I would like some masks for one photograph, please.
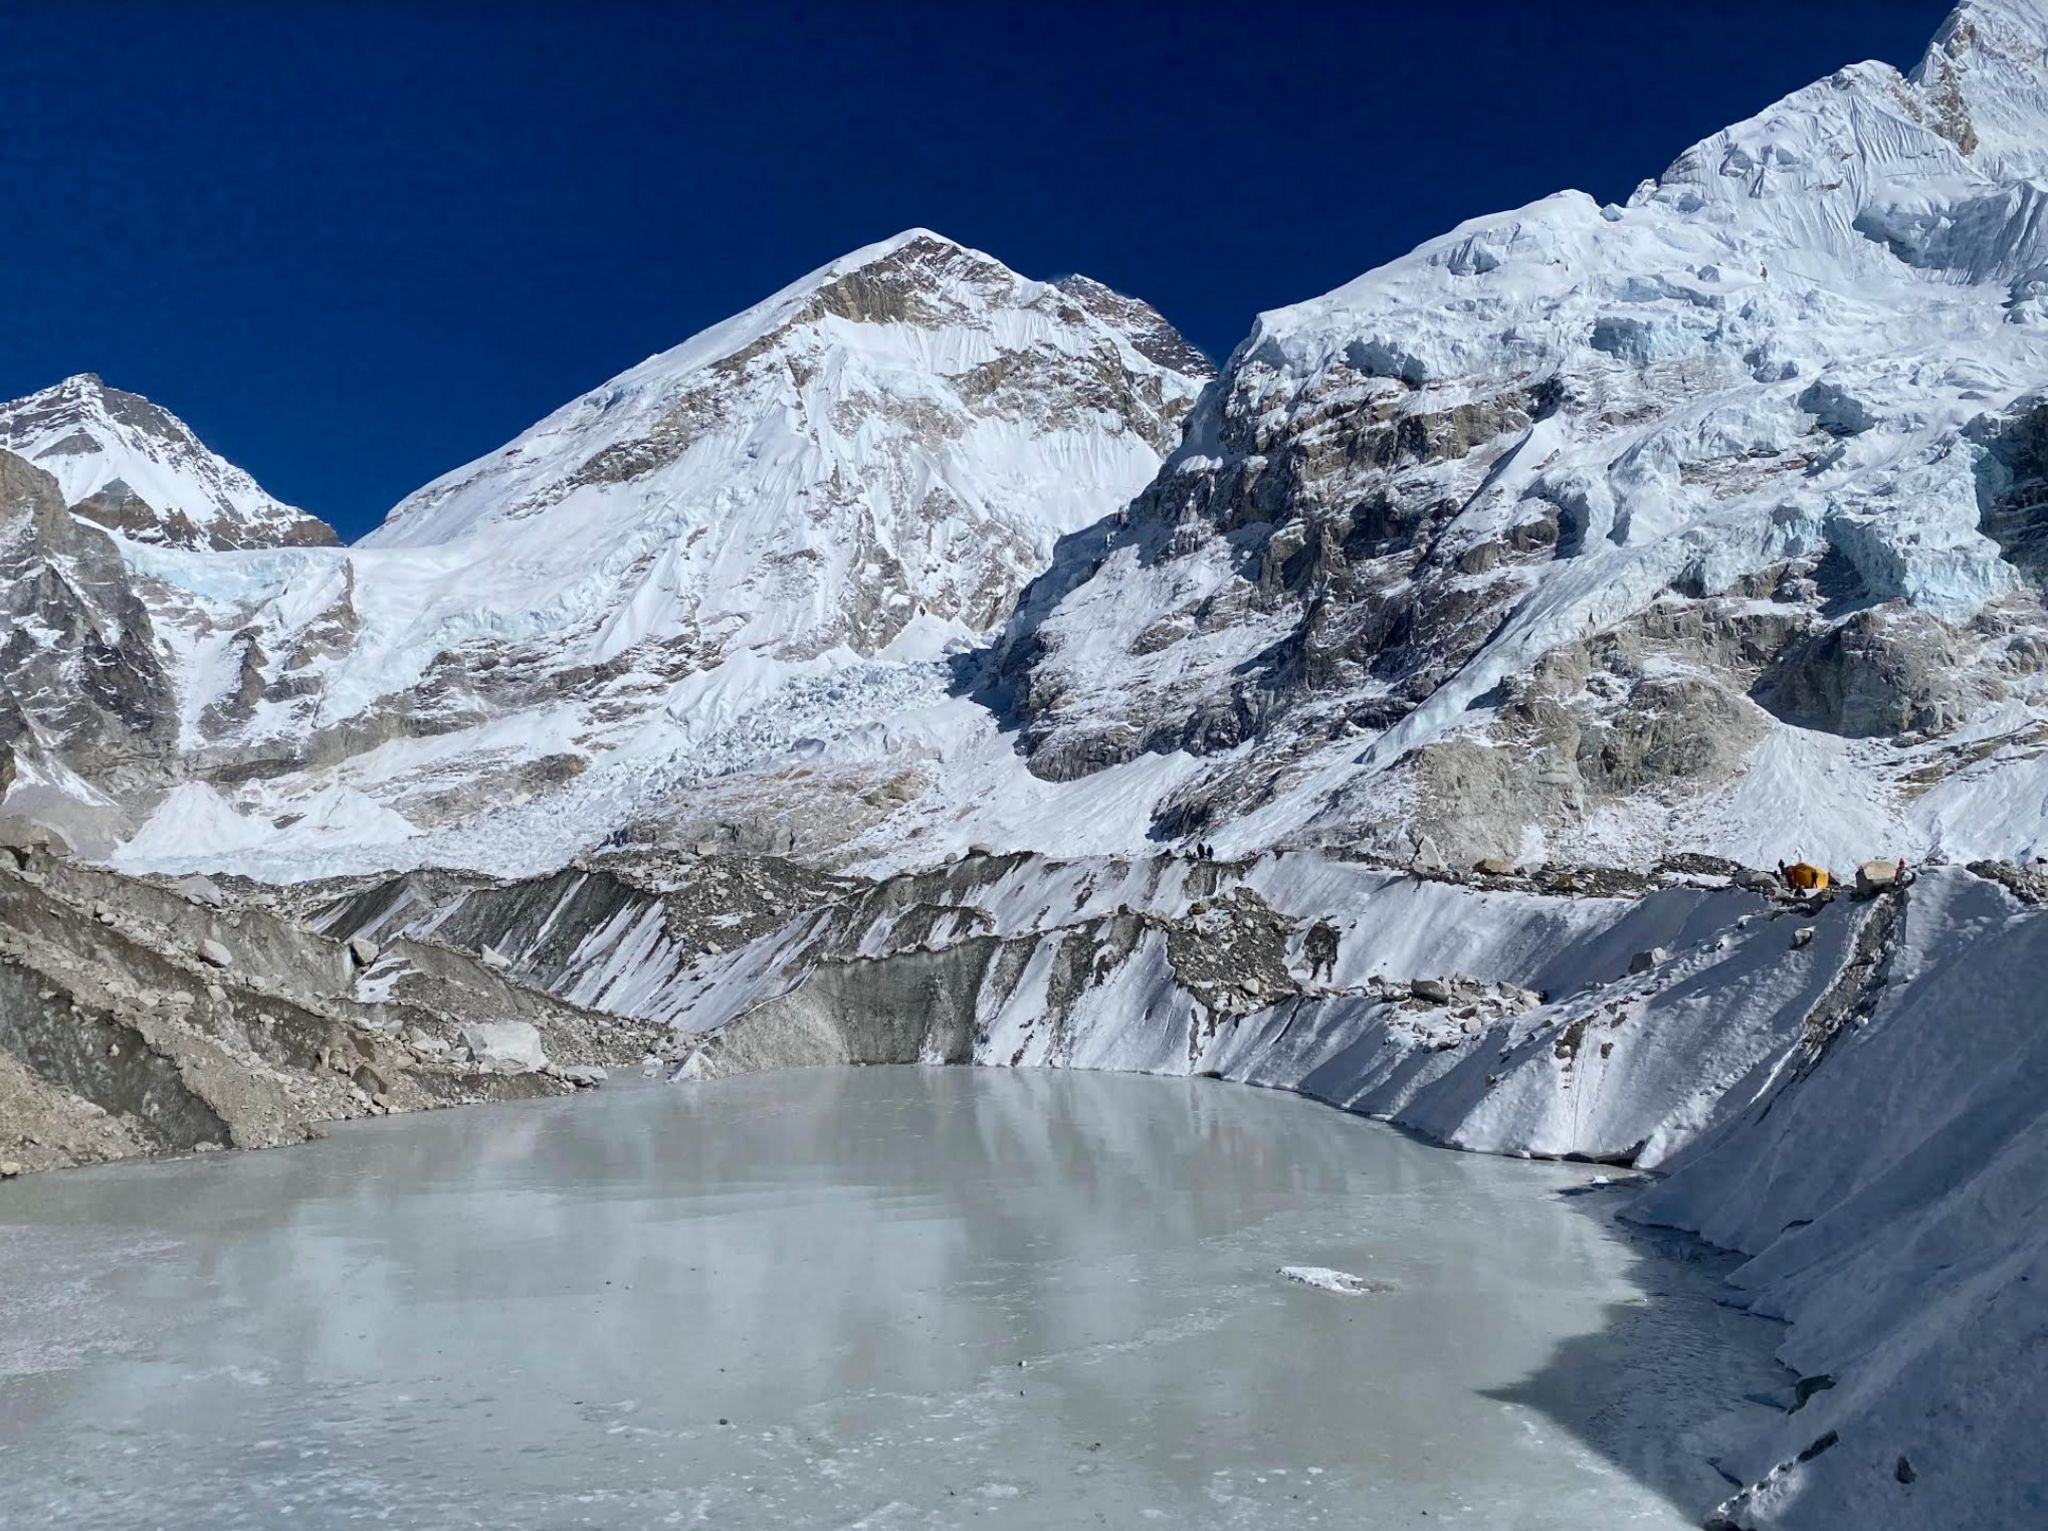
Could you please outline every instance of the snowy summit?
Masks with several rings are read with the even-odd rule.
[[[181,548],[225,549],[335,543],[334,532],[318,519],[269,495],[244,471],[206,448],[182,420],[142,396],[106,386],[96,375],[83,374],[0,407],[0,445],[53,475],[65,500],[78,515],[141,542]]]

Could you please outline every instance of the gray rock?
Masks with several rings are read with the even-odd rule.
[[[1816,933],[1816,927],[1806,926],[1794,931],[1791,941],[1791,946],[1795,949],[1802,948],[1810,944]]]
[[[1427,977],[1413,980],[1410,987],[1414,997],[1435,1004],[1449,1004],[1453,997],[1453,992],[1449,983],[1440,978]]]
[[[219,887],[204,875],[194,875],[179,879],[172,885],[176,890],[195,903],[217,908],[224,904],[225,898]]]
[[[486,1071],[497,1073],[520,1073],[540,1071],[548,1066],[538,1028],[531,1023],[520,1021],[469,1022],[460,1029],[461,1042],[473,1062]]]
[[[1486,857],[1475,862],[1473,870],[1486,876],[1505,877],[1514,875],[1517,870],[1516,864],[1510,858],[1498,857]]]
[[[1660,946],[1637,952],[1631,957],[1629,968],[1630,974],[1641,974],[1649,972],[1669,961],[1669,953],[1667,949]]]
[[[495,970],[509,970],[512,966],[512,960],[492,946],[487,944],[480,948],[479,956],[484,965]]]
[[[1961,633],[1929,615],[1897,603],[1859,611],[1838,625],[1823,630],[1783,657],[1757,688],[1756,699],[1785,721],[1850,737],[1892,736],[1912,731],[1941,731],[1961,721],[1985,696],[1970,683]]]
[[[380,954],[380,950],[376,942],[367,936],[358,935],[351,938],[348,943],[348,950],[351,958],[356,965],[367,968],[375,964]]]
[[[196,949],[197,956],[203,961],[215,967],[225,969],[233,965],[234,957],[231,951],[219,941],[212,938],[207,938],[200,941]]]

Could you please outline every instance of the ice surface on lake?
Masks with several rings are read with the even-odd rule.
[[[1581,1196],[1586,1170],[1447,1154],[1299,1098],[1200,1081],[998,1070],[814,1070],[384,1121],[302,1149],[65,1173],[10,1185],[0,1200],[0,1329],[43,1322],[56,1284],[94,1295],[67,1351],[0,1345],[0,1525],[274,1527],[870,1526],[1491,1527],[1687,1527],[1722,1491],[1694,1438],[1705,1419],[1785,1380],[1762,1356],[1777,1328],[1718,1308],[1702,1271],[1646,1256]],[[1353,1303],[1273,1279],[1282,1258],[1372,1272],[1393,1288]]]

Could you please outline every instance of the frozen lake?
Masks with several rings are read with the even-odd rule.
[[[1694,1419],[1785,1378],[1763,1359],[1774,1330],[1714,1304],[1711,1276],[1623,1237],[1578,1189],[1594,1171],[1449,1153],[1301,1099],[1212,1082],[1089,1074],[905,1068],[802,1071],[359,1123],[307,1148],[53,1174],[0,1186],[0,1527],[1007,1527],[1684,1528],[1720,1493]],[[1335,1267],[1381,1288],[1351,1296],[1283,1280],[1278,1266]]]

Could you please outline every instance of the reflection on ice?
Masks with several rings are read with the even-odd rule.
[[[377,1517],[412,1526],[825,1525],[1403,1525],[1413,1516],[1490,1526],[1689,1525],[1690,1517],[1610,1462],[1568,1414],[1512,1401],[1568,1342],[1606,1329],[1612,1305],[1641,1302],[1629,1249],[1555,1193],[1583,1171],[1446,1154],[1306,1101],[1208,1082],[1006,1070],[808,1070],[381,1122],[300,1150],[56,1175],[11,1188],[0,1213],[0,1464],[19,1525],[328,1526]],[[1372,1300],[1350,1303],[1273,1278],[1279,1259],[1372,1275]],[[90,1321],[50,1324],[59,1288],[92,1293]],[[1670,1323],[1727,1321],[1696,1291]]]

